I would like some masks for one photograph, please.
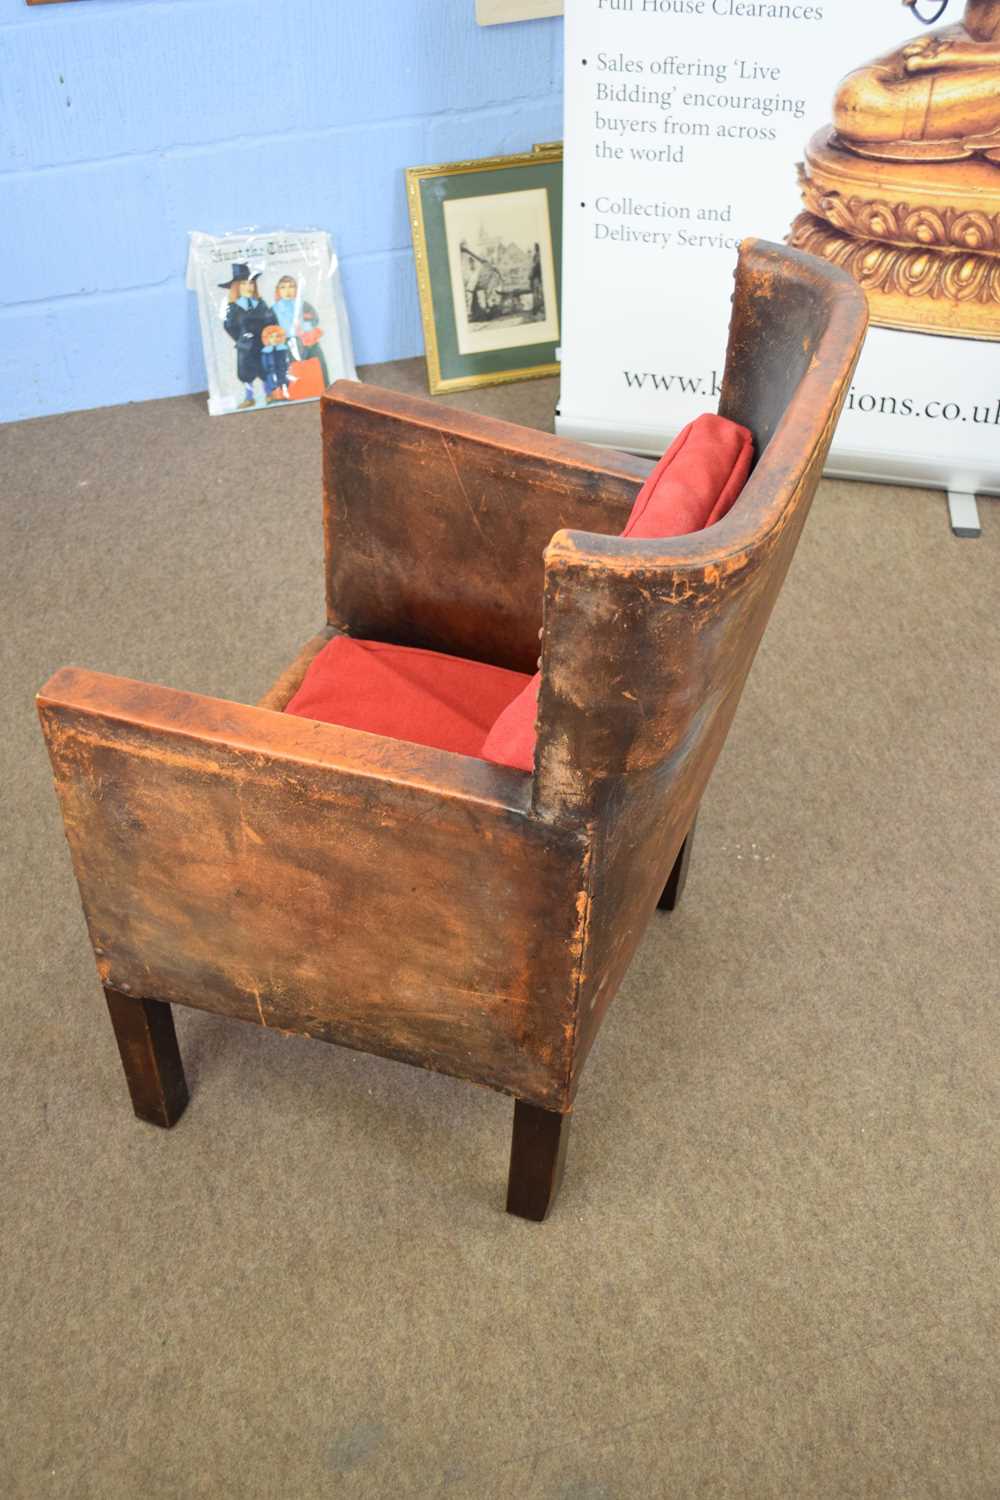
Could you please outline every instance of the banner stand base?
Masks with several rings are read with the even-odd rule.
[[[951,528],[955,538],[975,539],[981,537],[981,529],[976,495],[953,490],[948,490],[948,503]]]

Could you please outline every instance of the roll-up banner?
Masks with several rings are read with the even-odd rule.
[[[1000,0],[971,0],[942,26],[942,0],[816,0],[769,4],[756,0],[567,0],[562,383],[557,432],[653,455],[693,416],[717,406],[738,243],[748,235],[789,242],[844,266],[868,292],[873,323],[834,444],[829,473],[1000,495]]]

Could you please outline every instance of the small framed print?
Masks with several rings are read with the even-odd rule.
[[[559,373],[556,355],[560,331],[562,200],[562,152],[560,143],[550,143],[523,155],[411,168],[407,172],[407,187],[427,361],[429,390],[436,393]]]

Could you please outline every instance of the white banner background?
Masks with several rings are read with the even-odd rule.
[[[896,0],[825,0],[821,3],[761,4],[738,0],[567,0],[562,370],[559,433],[658,455],[680,427],[703,410],[715,410],[725,348],[737,243],[748,234],[782,242],[802,205],[795,171],[810,135],[829,121],[835,86],[847,72],[915,35],[918,25]],[[834,444],[830,472],[1000,494],[1000,344],[872,328]],[[713,101],[734,96],[771,100],[773,112]],[[707,123],[709,135],[689,133]]]

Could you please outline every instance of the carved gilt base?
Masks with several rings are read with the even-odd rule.
[[[981,157],[951,162],[886,162],[860,157],[839,143],[836,133],[827,127],[812,138],[799,172],[805,210],[793,224],[788,242],[847,269],[868,294],[872,322],[886,327],[969,338],[1000,340],[1000,166]]]

